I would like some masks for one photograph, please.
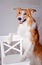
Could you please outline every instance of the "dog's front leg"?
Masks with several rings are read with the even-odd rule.
[[[32,42],[29,42],[29,43],[25,49],[24,54],[22,56],[21,61],[23,61],[28,57],[29,58],[33,51],[34,47],[34,45],[32,45]]]
[[[24,61],[27,57],[28,53],[28,49],[27,48],[24,52],[24,53],[21,58],[20,61]]]

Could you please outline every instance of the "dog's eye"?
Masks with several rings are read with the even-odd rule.
[[[26,15],[26,13],[23,14]]]
[[[21,14],[21,12],[18,13]]]

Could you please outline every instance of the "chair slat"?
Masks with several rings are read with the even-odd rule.
[[[21,53],[19,54],[22,55],[22,41],[20,41],[18,42],[12,46],[11,46],[8,44],[4,43],[5,46],[10,47],[4,52],[6,53],[10,51],[12,49],[17,51]],[[13,48],[18,45],[19,43],[20,45],[20,50],[16,48]]]

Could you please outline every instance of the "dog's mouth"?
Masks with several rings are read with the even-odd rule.
[[[21,21],[18,22],[21,24],[25,22],[27,20],[25,19]]]
[[[25,19],[21,22],[25,22],[27,20]]]

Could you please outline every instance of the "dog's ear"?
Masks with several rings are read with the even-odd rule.
[[[35,10],[37,9],[28,8],[27,11],[28,9],[31,13],[32,14],[37,11]]]
[[[34,9],[30,8],[31,13],[32,15],[35,11],[36,13],[36,9]]]
[[[36,9],[29,9],[31,10],[31,14],[32,14],[37,11],[36,10]]]
[[[18,11],[22,9],[20,8],[13,8],[13,10],[14,10]]]

